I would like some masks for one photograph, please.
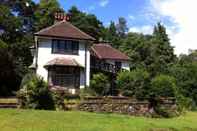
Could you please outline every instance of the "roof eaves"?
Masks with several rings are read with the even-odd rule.
[[[78,40],[84,40],[93,41],[95,40],[89,39],[80,38],[68,37],[56,36],[50,35],[36,34],[33,35],[37,36],[46,37],[59,38],[67,39]]]

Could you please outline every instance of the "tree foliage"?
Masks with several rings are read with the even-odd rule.
[[[149,77],[149,73],[146,71],[141,69],[137,69],[130,72],[129,71],[125,72],[121,72],[118,74],[117,81],[117,85],[119,90],[122,95],[127,96],[133,97],[139,99],[145,99],[147,97],[148,93],[147,90],[148,92]]]
[[[97,39],[98,41],[101,38],[103,38],[103,33],[104,27],[101,21],[99,21],[95,15],[91,14],[87,14],[77,9],[77,7],[73,6],[74,7],[70,7],[72,8],[68,10],[68,14],[71,16],[70,22],[77,27],[91,36]]]
[[[27,74],[23,79],[21,84],[21,88],[18,93],[18,97],[20,101],[20,104],[21,108],[39,109],[54,109],[54,103],[52,95],[50,91],[49,90],[47,83],[41,77],[37,76],[34,74]]]
[[[37,6],[37,8],[35,12],[35,18],[34,27],[36,31],[38,31],[46,27],[50,26],[54,24],[54,14],[57,12],[63,12],[63,9],[61,9],[59,4],[57,0],[40,0],[40,2]]]

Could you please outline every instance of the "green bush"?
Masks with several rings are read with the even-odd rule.
[[[63,91],[53,91],[52,93],[55,107],[56,110],[66,110],[66,107],[64,102],[65,96],[65,92]]]
[[[181,94],[178,94],[176,97],[178,109],[179,112],[184,112],[189,109],[190,110],[195,108],[195,102],[189,97],[185,97]]]
[[[80,99],[83,99],[85,97],[94,96],[98,95],[94,92],[96,91],[94,91],[89,87],[85,87],[87,88],[80,89]]]
[[[142,69],[137,69],[130,72],[129,71],[125,72],[121,72],[118,74],[116,83],[119,90],[122,95],[127,96],[134,97],[138,99],[146,98],[147,97],[149,81],[149,73],[146,71]]]
[[[176,85],[176,81],[174,77],[166,75],[160,74],[151,80],[150,88],[149,92],[149,101],[154,109],[154,110],[159,117],[163,117],[167,118],[176,116],[180,113],[177,112],[177,108],[176,108],[172,110],[168,107],[164,107],[162,104],[162,98],[167,99],[172,97],[177,99],[178,93]]]
[[[20,103],[20,107],[22,108],[39,109],[46,109],[50,110],[55,108],[53,98],[51,92],[49,91],[47,83],[40,77],[34,74],[27,74],[23,79],[21,84],[21,88],[18,92],[17,95],[19,99]]]
[[[151,80],[151,84],[150,95],[151,97],[155,97],[159,98],[163,97],[167,98],[165,97],[175,97],[177,93],[176,81],[174,77],[166,75],[159,75],[157,76]]]
[[[108,76],[106,76],[102,73],[97,73],[99,74],[94,74],[91,80],[90,81],[90,85],[89,89],[95,93],[95,95],[100,96],[106,95],[109,91],[110,87],[110,83],[107,77]]]

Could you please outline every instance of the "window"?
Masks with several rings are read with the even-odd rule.
[[[49,74],[50,80],[51,78],[52,85],[57,86],[59,86],[69,88],[78,88],[79,86],[80,72],[79,68],[71,67],[55,67],[51,69],[50,68]]]
[[[66,40],[52,40],[52,53],[67,54],[78,54],[79,47],[79,43],[78,41]]]
[[[118,61],[116,61],[115,64],[116,69],[119,70],[121,69],[122,63]]]

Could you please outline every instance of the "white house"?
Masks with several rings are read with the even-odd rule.
[[[85,86],[89,86],[91,74],[95,72],[96,69],[97,73],[99,71],[108,72],[113,74],[120,70],[120,69],[124,69],[129,70],[128,58],[126,55],[106,44],[94,44],[95,39],[77,28],[70,23],[66,21],[65,17],[55,17],[62,21],[57,22],[51,26],[41,30],[35,34],[35,50],[33,63],[31,67],[35,69],[36,73],[44,78],[44,80],[48,82],[50,86],[56,88],[61,87],[68,89],[74,94],[77,89],[84,88]]]

